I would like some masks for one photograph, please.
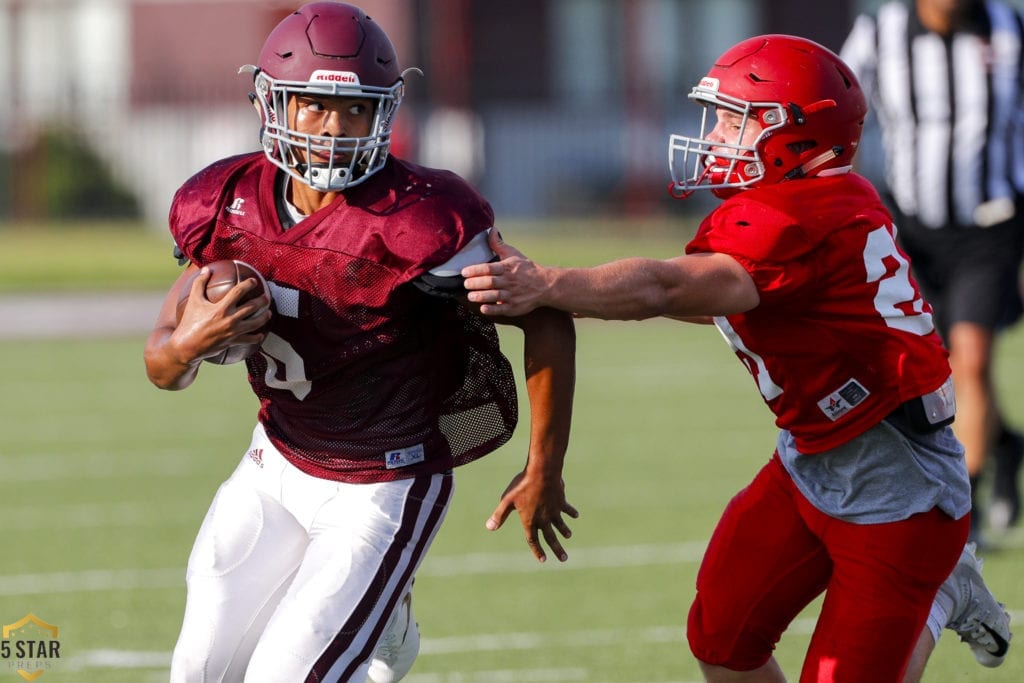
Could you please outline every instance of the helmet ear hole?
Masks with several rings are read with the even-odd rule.
[[[799,155],[809,150],[813,149],[817,146],[817,142],[813,140],[804,140],[802,141],[792,142],[787,144],[787,148],[794,154]]]

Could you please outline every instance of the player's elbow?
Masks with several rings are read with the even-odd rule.
[[[153,373],[148,373],[149,380],[153,385],[162,390],[175,391],[182,390],[190,386],[195,376],[194,371],[183,375],[164,375]]]
[[[730,315],[744,313],[757,307],[760,303],[760,295],[756,285],[751,277],[744,270],[739,276],[728,278],[723,282],[720,292],[719,311],[714,315]]]
[[[721,289],[707,292],[704,297],[684,297],[677,300],[667,306],[669,312],[662,314],[668,317],[698,322],[713,322],[714,317],[734,315],[747,312],[757,307],[760,302],[756,289],[750,289],[740,286],[733,287],[726,285]]]
[[[738,262],[726,255],[714,254],[689,258],[684,262],[688,267],[684,271],[684,276],[674,279],[666,289],[669,301],[662,315],[678,318],[683,318],[724,316],[743,313],[756,308],[760,302],[760,296],[755,281]]]
[[[165,345],[155,344],[152,340],[147,345],[144,351],[144,363],[148,380],[159,389],[175,391],[187,388],[195,378],[198,370],[196,363],[179,363],[170,358]]]
[[[162,367],[151,365],[147,358],[146,367],[147,377],[151,383],[156,387],[163,390],[175,391],[183,389],[187,387],[189,383],[182,381],[182,376],[172,373],[166,372]]]

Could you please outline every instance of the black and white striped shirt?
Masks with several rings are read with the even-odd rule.
[[[840,55],[851,66],[873,104],[880,125],[885,152],[887,184],[899,209],[929,227],[989,225],[1012,218],[1017,197],[1024,193],[1024,56],[1022,49],[1024,21],[1016,10],[1001,2],[987,0],[972,13],[970,24],[946,37],[926,30],[911,7],[901,2],[887,2],[873,15],[859,15]]]

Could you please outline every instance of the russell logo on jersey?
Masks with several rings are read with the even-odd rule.
[[[245,216],[245,212],[243,208],[245,200],[242,198],[236,197],[228,207],[226,207],[226,211],[231,214],[241,216]]]

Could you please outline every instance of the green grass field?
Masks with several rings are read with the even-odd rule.
[[[459,471],[454,506],[416,582],[416,612],[425,640],[409,683],[677,683],[701,680],[684,640],[683,626],[703,545],[723,506],[769,456],[775,440],[771,418],[746,374],[714,330],[661,321],[618,323],[580,321],[574,434],[566,471],[569,499],[582,511],[569,544],[570,562],[539,565],[530,556],[515,518],[502,530],[487,533],[483,525],[503,487],[525,460],[525,429],[498,452]],[[157,391],[145,379],[141,355],[145,331],[125,338],[0,341],[0,487],[4,552],[0,561],[0,622],[11,625],[29,612],[60,628],[61,654],[41,682],[145,683],[164,680],[182,612],[184,567],[192,540],[217,485],[230,473],[247,445],[256,409],[240,366],[205,368],[198,383],[182,394]],[[176,273],[162,238],[133,231],[38,235],[0,229],[0,294],[45,289],[162,288]],[[616,254],[670,255],[686,238],[652,226],[619,237],[580,224],[551,238],[517,225],[502,229],[507,240],[544,259],[583,264]],[[1024,654],[1015,651],[999,670],[982,669],[951,633],[946,633],[929,668],[927,681],[1024,681]],[[1024,531],[1014,531],[986,556],[986,578],[1020,624],[1024,622]],[[1024,335],[1017,331],[1003,341],[998,369],[1007,413],[1024,425]],[[795,681],[815,615],[809,609],[780,643],[777,658]],[[60,263],[92,258],[97,262],[59,285],[37,282]],[[510,356],[517,363],[522,339],[515,330],[502,333]],[[0,660],[0,682],[21,680],[7,661]],[[39,254],[47,260],[37,268],[30,261]],[[125,255],[140,262],[124,266]]]

